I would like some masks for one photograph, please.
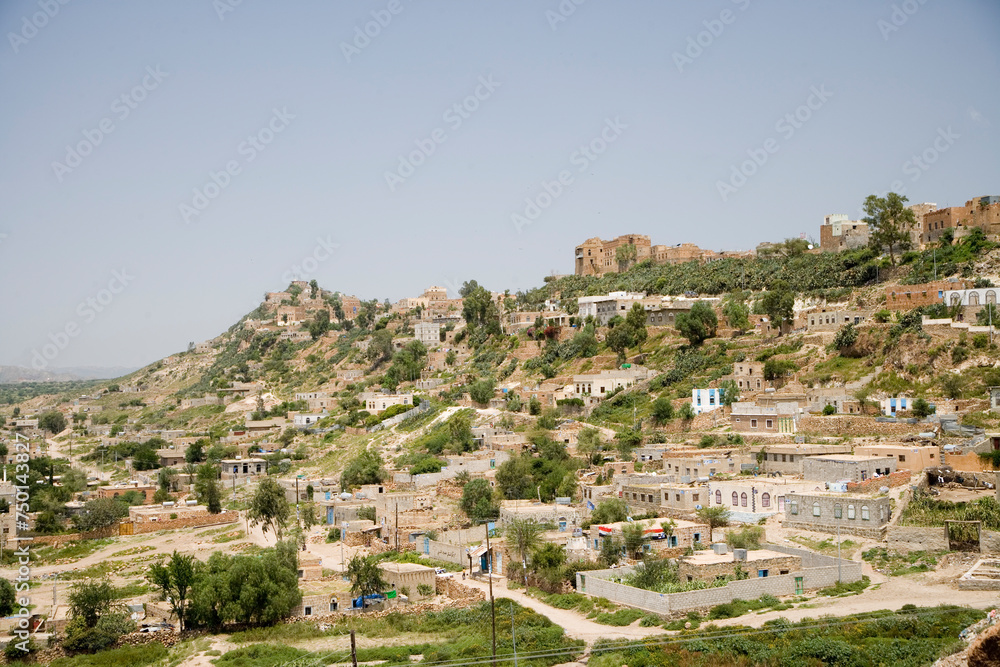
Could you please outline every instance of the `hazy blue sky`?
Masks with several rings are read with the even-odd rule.
[[[897,187],[914,201],[956,205],[981,194],[1000,194],[1000,3],[971,1],[697,2],[564,0],[267,2],[260,0],[105,1],[7,0],[0,5],[0,92],[0,364],[30,365],[35,351],[62,344],[49,367],[144,364],[221,332],[260,301],[264,291],[282,289],[295,267],[327,288],[391,300],[418,294],[430,283],[455,288],[470,277],[495,290],[529,288],[551,272],[572,273],[572,247],[588,237],[637,232],[665,244],[691,242],[714,249],[749,249],[761,241],[817,232],[824,213],[858,214],[864,196]],[[732,171],[754,155],[762,165],[746,164],[747,179]],[[418,146],[413,173],[399,166]],[[525,198],[547,206],[535,216]],[[911,162],[925,152],[933,164]]]

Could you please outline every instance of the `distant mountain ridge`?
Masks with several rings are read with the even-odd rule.
[[[28,382],[74,381],[117,378],[137,370],[137,367],[98,367],[94,366],[58,368],[39,370],[18,366],[0,366],[0,384],[10,384]]]

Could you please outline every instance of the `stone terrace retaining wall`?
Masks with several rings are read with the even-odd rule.
[[[238,521],[240,517],[239,512],[231,511],[225,511],[218,514],[208,514],[180,519],[152,522],[134,523],[133,533],[138,534],[184,528],[200,527],[223,524],[233,523]]]
[[[887,422],[877,421],[873,416],[845,415],[817,416],[806,415],[800,418],[797,429],[801,433],[810,433],[831,436],[855,436],[882,435],[891,436],[913,434],[928,430],[928,424],[910,424],[903,422]]]

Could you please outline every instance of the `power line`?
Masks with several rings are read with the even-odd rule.
[[[950,613],[954,610],[935,609],[924,612],[898,611],[886,616],[872,616],[839,621],[818,621],[814,624],[739,630],[722,628],[716,631],[699,633],[692,635],[656,636],[631,642],[592,649],[591,653],[607,653],[625,651],[634,648],[646,648],[741,636],[752,636],[829,628],[877,622],[892,618],[916,618]],[[582,645],[517,654],[518,661],[577,655],[586,650]],[[489,655],[476,659],[462,659],[422,662],[422,666],[445,667],[470,667],[492,663],[494,658]],[[514,653],[496,654],[496,661],[512,662]],[[314,659],[311,665],[330,664],[321,657]]]

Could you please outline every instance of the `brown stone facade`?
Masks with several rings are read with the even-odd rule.
[[[778,576],[802,570],[801,558],[794,556],[783,555],[746,561],[737,561],[733,559],[717,563],[703,564],[696,564],[683,559],[679,561],[678,576],[681,581],[697,580],[701,581],[712,582],[720,578],[734,575],[738,564],[751,578],[757,577],[759,570],[768,570],[768,577],[772,574]]]

